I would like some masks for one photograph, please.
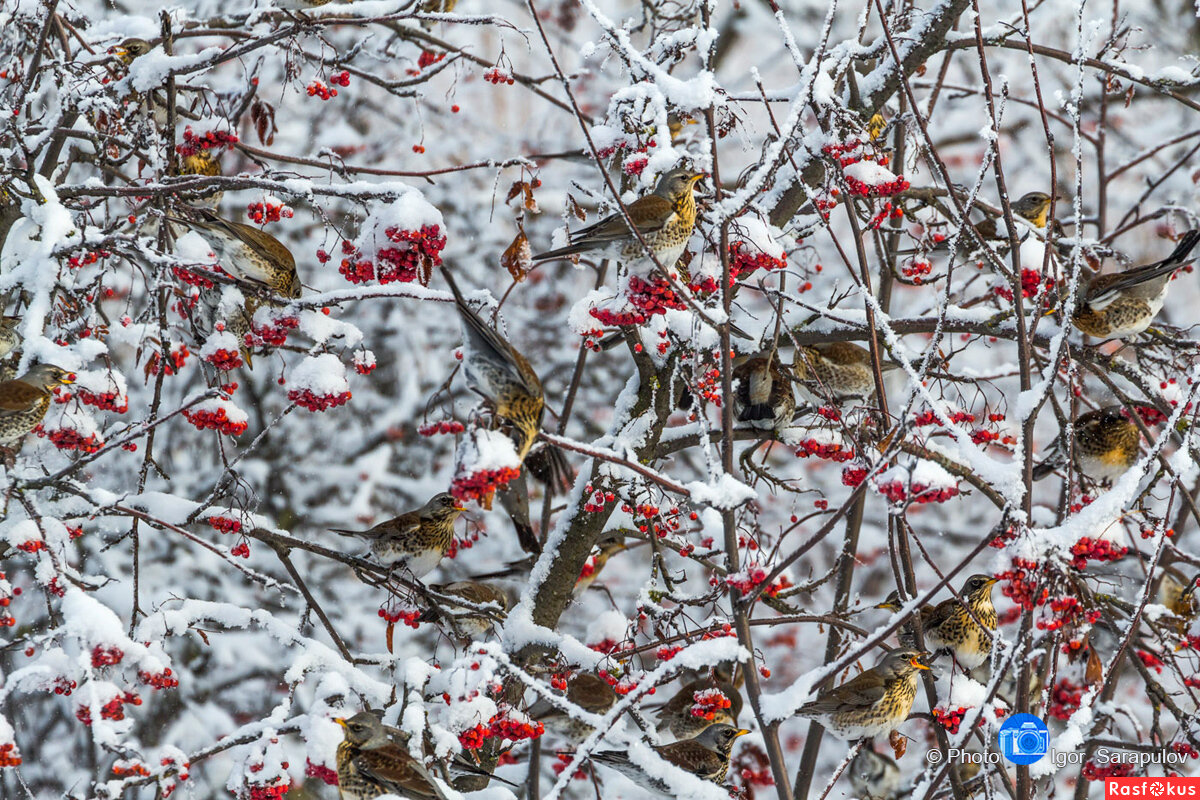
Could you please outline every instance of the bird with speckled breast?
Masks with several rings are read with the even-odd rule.
[[[591,714],[601,716],[608,712],[617,701],[616,692],[608,681],[591,672],[578,672],[567,681],[566,700]],[[580,744],[595,732],[595,728],[587,722],[571,715],[566,709],[546,698],[541,698],[528,709],[531,718],[543,723],[546,729],[555,733],[576,745]]]
[[[694,191],[696,184],[707,174],[680,166],[664,174],[659,180],[653,192],[643,196],[626,206],[629,219],[638,235],[633,234],[624,216],[619,213],[608,216],[596,223],[570,234],[570,245],[534,255],[533,262],[565,258],[576,255],[591,253],[614,259],[629,269],[652,269],[653,263],[646,255],[646,246],[650,249],[658,263],[670,271],[683,252],[695,226],[697,212]]]
[[[447,800],[447,796],[425,766],[405,748],[390,738],[387,730],[379,718],[371,712],[364,711],[347,718],[334,719],[343,729],[344,740],[336,748],[336,761],[338,780],[338,792],[340,800],[371,800],[385,794],[392,794],[413,800]]]
[[[1084,476],[1099,484],[1106,484],[1117,480],[1137,462],[1139,451],[1140,431],[1123,406],[1114,405],[1087,412],[1078,416],[1072,424],[1072,445],[1070,449],[1077,467]],[[1067,449],[1060,439],[1052,448],[1042,462],[1034,467],[1033,478],[1039,481],[1067,463]]]
[[[405,513],[380,523],[365,531],[354,531],[342,529],[332,529],[334,533],[361,538],[369,542],[371,555],[382,565],[395,569],[403,569],[418,579],[432,571],[440,562],[452,544],[454,537],[454,523],[465,509],[450,493],[439,493],[419,509]]]
[[[750,731],[735,728],[726,724],[716,724],[708,727],[695,737],[663,745],[650,746],[652,750],[660,757],[674,766],[702,779],[717,783],[723,782],[728,772],[731,750],[736,739]],[[616,770],[640,785],[651,790],[670,792],[667,783],[653,776],[631,761],[627,751],[608,750],[592,753],[592,760]]]
[[[10,447],[36,428],[43,420],[50,406],[53,388],[60,385],[68,385],[74,381],[74,374],[52,364],[38,364],[16,379],[0,382],[0,447]]]
[[[302,290],[294,257],[288,248],[275,237],[256,227],[224,219],[213,214],[207,213],[188,220],[171,216],[170,220],[196,230],[210,246],[221,267],[235,278],[257,287],[266,288],[283,298],[292,299],[299,298]]]
[[[755,356],[739,360],[734,366],[733,377],[737,384],[734,394],[734,418],[756,429],[778,432],[790,425],[796,408],[795,395],[790,377],[786,375],[781,365],[778,352],[773,352],[763,356]]]
[[[800,346],[796,353],[792,369],[799,383],[820,402],[831,400],[837,404],[854,400],[863,401],[874,396],[876,389],[870,351],[852,342],[840,341],[822,344]],[[889,361],[882,361],[881,366],[883,373],[899,366]]]
[[[976,574],[966,579],[959,593],[962,602],[956,597],[940,602],[928,615],[922,614],[922,627],[926,646],[933,651],[945,650],[951,652],[958,663],[968,670],[974,669],[987,661],[990,656],[997,618],[992,599],[992,589],[997,579],[990,575]]]
[[[1080,291],[1080,299],[1071,316],[1073,325],[1085,334],[1102,339],[1127,339],[1145,331],[1163,307],[1170,281],[1174,273],[1188,262],[1190,254],[1200,239],[1200,230],[1192,230],[1182,236],[1173,252],[1163,260],[1118,273],[1094,276]]]
[[[820,691],[815,699],[802,706],[797,714],[817,720],[834,735],[844,740],[859,740],[893,732],[907,719],[916,696],[919,671],[928,670],[929,653],[907,648],[900,648],[889,652],[875,665],[841,685]]]

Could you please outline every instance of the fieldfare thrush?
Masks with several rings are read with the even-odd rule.
[[[463,601],[459,602],[435,599],[433,606],[425,611],[419,619],[423,621],[444,620],[460,638],[468,639],[484,636],[498,621],[502,621],[510,607],[510,598],[503,589],[486,583],[466,580],[443,584],[433,584],[429,588],[438,594]]]
[[[839,403],[855,400],[866,400],[874,396],[875,384],[870,351],[851,342],[832,342],[824,344],[801,346],[797,351],[793,365],[793,371],[800,383],[821,403],[830,400]],[[885,372],[899,366],[889,361],[885,361],[880,365]]]
[[[992,640],[997,622],[996,612],[992,601],[992,588],[998,579],[986,574],[976,574],[966,579],[959,593],[962,599],[950,598],[936,605],[928,614],[922,613],[921,620],[925,644],[932,651],[945,650],[951,652],[957,662],[969,671],[988,661],[992,647]]]
[[[791,423],[796,407],[796,402],[791,380],[781,365],[778,351],[765,356],[755,356],[739,362],[734,368],[733,377],[738,383],[734,396],[734,417],[756,429],[779,432]]]
[[[615,690],[607,681],[590,672],[580,672],[570,678],[567,683],[566,700],[584,710],[596,715],[604,715],[617,701]],[[545,698],[541,698],[530,707],[528,714],[531,718],[542,722],[546,729],[554,732],[576,745],[580,744],[596,731],[589,723],[572,716],[565,710]]]
[[[344,728],[344,739],[338,746],[336,754],[339,797],[343,800],[371,800],[385,794],[394,794],[412,800],[446,800],[446,796],[424,765],[403,746],[389,737],[386,729],[379,718],[370,712],[363,711],[347,719],[339,718],[334,720]]]
[[[419,509],[405,513],[380,523],[365,531],[332,529],[335,533],[363,538],[369,542],[372,556],[383,565],[405,570],[419,579],[434,569],[448,550],[454,538],[454,522],[465,509],[450,493],[439,493]]]
[[[744,729],[738,729],[726,724],[713,724],[695,737],[651,748],[662,758],[674,766],[702,779],[718,783],[723,781],[729,769],[730,753],[735,739],[750,732]],[[607,750],[591,754],[592,760],[613,768],[630,778],[643,787],[658,791],[666,791],[668,786],[664,782],[648,773],[630,760],[626,751]]]
[[[1116,480],[1135,464],[1138,457],[1140,434],[1138,427],[1129,417],[1124,407],[1115,405],[1080,414],[1073,423],[1073,440],[1071,450],[1077,467],[1082,474],[1096,483],[1109,483]],[[1060,439],[1042,462],[1033,468],[1033,478],[1038,481],[1066,463],[1066,448]]]
[[[840,686],[820,691],[815,699],[801,707],[797,714],[817,720],[834,735],[845,740],[856,740],[891,733],[908,717],[916,695],[918,670],[927,670],[929,654],[909,648],[901,648],[888,652],[876,666],[864,671]]]
[[[69,384],[74,381],[74,374],[50,364],[40,364],[32,367],[23,375],[16,379],[0,382],[0,447],[10,447],[39,425],[48,411],[52,395],[51,391],[55,386]]]
[[[658,712],[657,731],[668,730],[679,740],[694,737],[713,724],[735,725],[743,705],[742,697],[735,685],[730,670],[718,668],[711,675],[687,682]],[[710,698],[704,698],[702,693],[718,690],[729,703],[728,708],[713,704]]]

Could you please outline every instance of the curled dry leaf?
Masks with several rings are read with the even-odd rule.
[[[524,280],[532,265],[532,253],[530,245],[522,226],[518,226],[518,232],[516,236],[501,256],[501,264],[513,277],[514,282],[520,282]]]

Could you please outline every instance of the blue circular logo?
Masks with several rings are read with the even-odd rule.
[[[1022,713],[1013,715],[1004,722],[998,731],[998,739],[1001,752],[1007,760],[1017,765],[1030,765],[1040,760],[1048,752],[1048,728],[1042,720],[1031,714]]]

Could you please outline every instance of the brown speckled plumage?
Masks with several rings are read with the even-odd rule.
[[[422,577],[436,567],[449,548],[454,538],[454,522],[464,509],[453,496],[447,493],[439,493],[418,510],[408,512],[380,523],[365,531],[354,531],[342,529],[332,529],[335,533],[362,538],[370,543],[371,556],[383,565],[407,570],[416,578]]]
[[[374,714],[364,711],[349,718],[335,720],[344,728],[344,739],[338,746],[336,753],[339,797],[343,800],[372,800],[381,795],[390,793],[414,800],[445,800],[445,794],[435,783],[427,769],[401,745],[389,738],[387,730]]]
[[[892,732],[908,717],[916,695],[919,670],[928,669],[927,654],[908,647],[891,651],[875,666],[861,673],[840,686],[819,692],[817,698],[801,707],[797,713],[802,716],[818,719],[833,735],[846,740],[855,740]]]
[[[992,642],[990,632],[995,632],[997,619],[991,596],[996,579],[989,575],[977,574],[967,579],[959,593],[971,611],[954,597],[940,603],[927,615],[921,615],[925,644],[933,651],[944,649],[952,652],[956,660],[966,669],[974,669],[987,661],[991,652]]]
[[[703,779],[718,783],[724,780],[729,768],[730,752],[735,739],[749,732],[724,724],[716,724],[708,727],[696,737],[658,746],[652,748],[660,757],[681,769]],[[649,775],[630,761],[626,751],[603,751],[592,754],[593,760],[617,770],[641,785],[656,791],[664,791],[663,783]]]
[[[10,447],[39,425],[47,413],[51,400],[51,391],[55,386],[72,383],[75,377],[65,370],[51,364],[38,364],[18,378],[0,383],[0,446]]]
[[[777,432],[790,424],[795,411],[796,403],[791,380],[783,371],[777,352],[767,356],[755,356],[739,362],[734,369],[733,376],[737,384],[734,396],[734,413],[737,420],[748,423],[753,428]]]

